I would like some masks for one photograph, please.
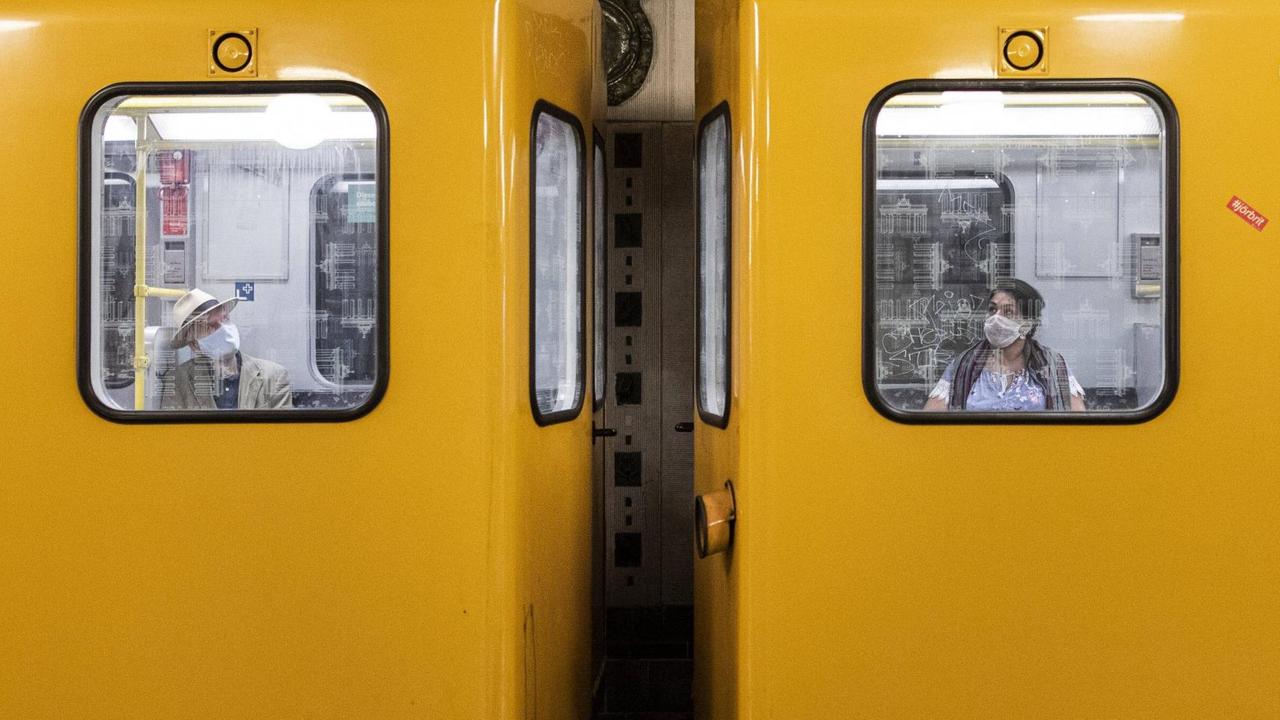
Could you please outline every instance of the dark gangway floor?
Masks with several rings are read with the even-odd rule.
[[[692,720],[692,608],[688,606],[670,606],[658,608],[609,608],[606,620],[606,656],[604,672],[595,700],[594,720]]]

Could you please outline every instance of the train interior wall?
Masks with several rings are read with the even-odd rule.
[[[617,434],[597,438],[597,475],[603,491],[604,627],[606,649],[599,703],[605,713],[618,709],[675,712],[688,710],[691,690],[692,574],[693,369],[694,363],[693,129],[690,123],[611,123],[605,145],[613,150],[609,160],[607,280],[605,323],[607,382],[600,423]]]

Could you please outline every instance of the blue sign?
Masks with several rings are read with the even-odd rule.
[[[235,282],[235,296],[241,301],[250,302],[254,301],[255,283],[251,281]]]

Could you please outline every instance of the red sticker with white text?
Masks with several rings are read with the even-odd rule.
[[[1259,213],[1248,204],[1236,196],[1233,196],[1227,205],[1227,208],[1232,211],[1258,231],[1262,231],[1268,223],[1268,219]]]

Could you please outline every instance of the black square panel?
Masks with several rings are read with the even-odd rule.
[[[639,133],[616,133],[615,138],[614,163],[615,168],[641,168],[643,161],[643,135]]]
[[[615,533],[615,546],[614,561],[615,567],[640,567],[642,558],[641,543],[641,533],[625,532],[623,533]]]
[[[616,374],[616,401],[618,405],[639,405],[642,401],[641,387],[642,383],[642,375],[638,372],[625,372]]]
[[[614,452],[615,463],[614,486],[637,487],[641,485],[642,458],[640,452]]]
[[[616,292],[615,297],[615,325],[619,327],[637,327],[642,325],[642,292]]]
[[[615,225],[614,235],[616,248],[637,248],[642,247],[643,219],[641,213],[618,213],[614,215]]]

